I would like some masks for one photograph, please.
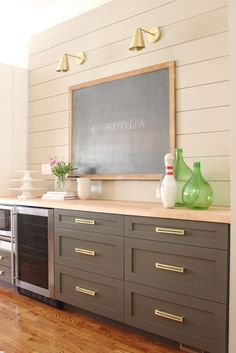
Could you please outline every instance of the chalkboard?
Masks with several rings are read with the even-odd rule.
[[[174,62],[169,62],[81,84],[70,88],[70,103],[71,101],[69,132],[70,150],[70,159],[75,169],[74,176],[88,176],[95,179],[159,179],[161,174],[164,170],[164,155],[174,149],[175,143],[175,66]]]

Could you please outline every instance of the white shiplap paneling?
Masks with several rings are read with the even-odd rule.
[[[178,67],[177,66],[176,75],[177,80],[176,85],[177,89],[180,88],[185,88],[200,85],[216,82],[224,81],[229,80],[229,67],[228,56],[223,56],[225,57],[220,57],[212,59],[185,65]],[[196,76],[196,72],[198,73]]]
[[[146,41],[146,52],[150,50],[158,50],[182,43],[222,32],[228,30],[227,13],[227,9],[226,7],[198,16],[191,18],[187,18],[179,22],[176,21],[161,28],[162,32],[162,36],[161,41],[154,45]],[[90,69],[97,66],[109,64],[111,62],[122,60],[126,58],[135,56],[133,52],[128,51],[128,49],[131,38],[126,36],[123,38],[119,37],[119,41],[114,39],[105,46],[101,46],[96,42],[100,40],[99,33],[97,38],[93,39],[92,43],[94,43],[92,51],[88,50],[80,43],[74,46],[73,54],[79,50],[86,51],[88,59],[85,65],[81,66],[74,64],[73,60],[70,61],[73,72],[79,72]],[[65,42],[56,56],[56,60],[52,62],[46,60],[43,66],[41,61],[41,69],[31,71],[31,74],[29,78],[29,84],[30,86],[51,80],[58,79],[63,76],[55,71],[56,64],[62,52],[69,52],[69,51]],[[116,33],[121,33],[124,31],[124,25],[122,24],[116,24]],[[164,18],[165,22],[169,23],[168,11],[167,11]],[[153,15],[149,22],[154,23],[156,22],[156,16]],[[208,26],[205,24],[213,22],[215,26]],[[90,38],[85,38],[86,42],[90,42]],[[138,25],[132,25],[131,28],[134,28]],[[50,50],[47,55],[50,57]],[[126,34],[128,29],[125,30]]]
[[[68,128],[63,128],[61,129],[48,130],[46,131],[40,132],[36,132],[29,134],[29,149],[36,148],[52,146],[60,146],[63,140],[64,144],[68,144]]]
[[[68,110],[64,110],[66,111],[62,111],[54,113],[43,115],[42,115],[29,119],[29,133],[34,132],[57,129],[64,128],[68,127]]]
[[[229,81],[214,83],[210,84],[181,89],[177,90],[177,112],[183,112],[181,111],[209,108],[217,106],[222,106],[229,105]]]
[[[113,31],[114,26],[121,23],[125,31],[127,37],[131,37],[132,33],[126,31],[128,29],[132,31],[136,26],[157,26],[161,27],[174,22],[178,22],[186,18],[189,18],[213,11],[222,7],[227,6],[227,0],[209,0],[205,1],[185,0],[150,0],[143,2],[134,0],[130,0],[127,7],[127,0],[115,0],[115,1],[95,10],[61,24],[49,30],[37,35],[32,39],[30,47],[30,69],[35,68],[36,57],[45,50],[57,47],[64,43],[69,47],[70,43],[77,44],[73,41],[88,35],[95,35],[99,32],[99,36],[105,39],[99,38],[100,45],[106,45],[116,39],[120,40],[123,36],[123,28],[120,32]],[[130,22],[130,27],[126,27],[126,22]],[[93,48],[96,44],[93,46],[85,48],[88,50]],[[43,63],[43,59],[40,55],[39,57]],[[91,41],[91,43],[97,43],[97,41]],[[149,22],[154,19],[154,23]],[[96,18],[95,22],[92,18]],[[95,39],[93,36],[91,39]]]
[[[230,148],[229,144],[230,138],[230,131],[224,131],[222,132],[210,132],[198,134],[180,135],[177,136],[177,145],[183,148],[185,152],[186,157],[199,156],[228,156],[230,153]]]
[[[230,121],[229,106],[221,106],[205,109],[201,109],[186,111],[181,112],[177,113],[177,135],[184,134],[203,133],[207,131],[221,131],[230,130]]]
[[[66,145],[61,145],[59,146],[53,146],[35,149],[29,149],[28,154],[28,163],[31,164],[35,164],[48,163],[49,158],[55,156],[66,161],[68,160],[68,146]]]
[[[207,0],[203,1],[187,0],[170,1],[160,0],[148,0],[144,2],[131,0],[124,11],[125,0],[119,0],[110,3],[34,37],[30,44],[29,101],[29,166],[40,171],[40,163],[45,163],[48,157],[55,155],[66,160],[68,156],[68,86],[167,61],[176,60],[177,138],[177,145],[184,148],[184,152],[189,165],[197,159],[201,162],[204,175],[212,184],[215,196],[214,204],[229,205],[230,173],[230,149],[229,142],[230,136],[229,113],[228,32],[227,0]],[[110,182],[102,182],[102,193],[100,198],[142,200],[156,201],[155,190],[157,182]],[[137,26],[150,27],[156,25],[161,26],[162,38],[157,44],[146,43],[146,50],[135,53],[127,50],[133,29]],[[88,59],[84,65],[78,66],[71,61],[71,71],[63,74],[55,72],[55,66],[61,52],[67,51],[74,53],[79,50],[86,50]]]

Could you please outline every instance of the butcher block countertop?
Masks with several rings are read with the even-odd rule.
[[[26,200],[10,197],[0,197],[0,204],[5,205],[16,205],[36,207],[52,208],[96,212],[117,214],[137,216],[154,217],[185,220],[200,221],[224,223],[230,223],[230,209],[226,207],[212,207],[207,210],[191,210],[184,208],[165,209],[161,203],[149,202],[122,201],[108,200],[67,200],[63,201],[59,200],[43,200],[39,198],[26,199]]]

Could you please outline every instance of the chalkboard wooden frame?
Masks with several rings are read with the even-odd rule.
[[[122,80],[140,75],[141,79],[145,78],[145,74],[159,73],[161,70],[165,70],[168,74],[167,79],[168,87],[164,89],[166,95],[165,100],[168,100],[168,122],[166,122],[168,129],[168,136],[169,140],[165,153],[174,151],[176,140],[176,123],[175,114],[176,110],[175,87],[175,61],[172,61],[163,63],[115,75],[79,84],[69,88],[69,159],[76,168],[77,161],[73,160],[73,149],[79,148],[75,144],[75,140],[77,140],[77,136],[73,138],[73,126],[79,127],[79,115],[80,114],[75,114],[75,104],[78,113],[79,105],[77,101],[76,94],[80,94],[84,92],[83,90],[92,87],[99,87],[99,86],[113,81],[123,84]],[[145,173],[125,173],[109,173],[109,171],[101,174],[96,172],[88,173],[81,173],[78,167],[73,173],[74,177],[85,176],[91,179],[102,180],[160,180],[163,172],[163,165],[154,173],[150,173],[145,171]],[[156,153],[158,153],[158,142],[157,140]],[[149,117],[147,112],[145,119]],[[158,78],[155,82],[158,84]],[[140,100],[144,99],[143,95]],[[164,155],[161,156],[163,161]],[[108,117],[112,119],[112,115]]]

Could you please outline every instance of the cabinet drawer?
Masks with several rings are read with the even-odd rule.
[[[62,264],[86,271],[122,279],[123,277],[123,237],[108,235],[104,235],[96,233],[89,233],[82,231],[69,230],[61,228],[56,228],[55,235],[55,259],[56,263]]]
[[[1,266],[2,265],[10,267],[11,265],[11,253],[9,251],[1,250],[0,251],[0,268]]]
[[[125,311],[124,318],[126,323],[156,334],[166,337],[211,353],[221,353],[226,352],[227,310],[227,306],[223,304],[214,303],[190,297],[155,289],[148,287],[132,284],[125,282]]]
[[[123,283],[122,281],[93,274],[83,271],[76,270],[65,266],[56,265],[55,272],[55,280],[56,285],[55,287],[56,299],[83,309],[117,320],[122,321],[123,319]]]
[[[177,220],[159,218],[135,217],[127,216],[125,219],[125,236],[140,238],[150,240],[157,240],[161,242],[167,242],[188,245],[192,245],[220,249],[228,249],[229,245],[229,225],[227,224],[204,222]]]
[[[158,288],[219,302],[227,303],[228,297],[228,266],[227,251],[223,250],[210,249],[158,242],[149,241],[137,239],[125,238],[125,280],[147,285]]]
[[[10,283],[11,283],[11,268],[7,266],[4,266],[0,264],[0,280]]]
[[[95,232],[104,234],[123,235],[123,216],[110,214],[89,212],[64,210],[56,209],[54,213],[55,215],[55,226],[60,227],[77,230],[81,230],[89,232]]]

